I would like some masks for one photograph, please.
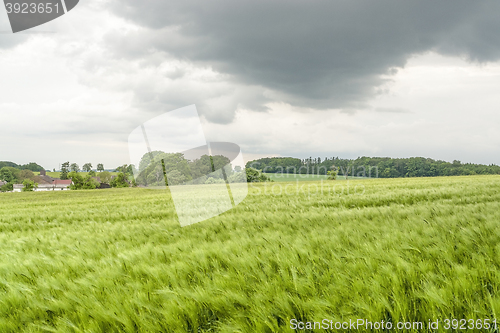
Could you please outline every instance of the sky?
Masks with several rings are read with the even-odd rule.
[[[60,18],[24,32],[12,34],[5,8],[0,9],[0,160],[19,163],[36,162],[50,170],[65,162],[104,164],[105,168],[113,168],[130,162],[127,142],[129,134],[142,123],[173,110],[195,104],[200,114],[207,140],[232,142],[240,145],[246,161],[265,156],[332,157],[355,158],[359,156],[428,157],[441,160],[491,164],[500,164],[500,45],[500,3],[460,1],[302,1],[191,1],[81,0],[77,7]]]

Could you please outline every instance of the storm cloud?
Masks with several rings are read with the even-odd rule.
[[[376,95],[384,92],[383,86],[413,55],[430,51],[462,57],[475,62],[495,61],[500,57],[500,21],[496,18],[500,9],[500,3],[490,2],[448,1],[263,1],[241,2],[223,0],[206,2],[192,1],[166,1],[158,0],[142,1],[127,0],[111,2],[113,12],[147,29],[109,39],[110,45],[123,56],[140,57],[149,52],[161,51],[176,58],[183,59],[228,75],[230,81],[239,84],[263,87],[262,94],[252,105],[256,109],[266,109],[262,104],[272,100],[315,109],[357,109],[366,107],[366,101]]]

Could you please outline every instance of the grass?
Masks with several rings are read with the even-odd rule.
[[[301,181],[316,181],[327,180],[328,176],[327,175],[305,174],[288,174],[268,173],[263,173],[267,176],[272,180],[276,182],[280,182]],[[346,176],[337,175],[337,180],[346,180]],[[362,179],[365,177],[350,177],[349,175],[349,179]]]
[[[440,332],[445,332],[443,319],[495,319],[500,312],[500,176],[471,176],[467,177],[357,180],[330,182],[321,194],[319,182],[302,182],[296,194],[296,183],[252,184],[248,197],[234,209],[207,221],[181,228],[176,220],[175,210],[167,192],[144,189],[123,189],[0,194],[0,332],[290,332],[290,320],[308,321],[361,319],[393,322],[440,320]]]
[[[54,178],[60,178],[60,172],[48,172],[47,170],[46,175]],[[34,172],[35,175],[40,175],[40,172]]]

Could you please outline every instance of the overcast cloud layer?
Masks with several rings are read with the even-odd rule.
[[[410,56],[431,50],[446,54],[464,56],[480,62],[497,60],[500,54],[500,23],[497,14],[500,9],[500,3],[487,2],[453,1],[434,2],[426,1],[255,1],[248,2],[224,1],[199,2],[195,0],[167,1],[159,0],[142,2],[127,0],[112,2],[112,10],[147,29],[119,38],[110,38],[110,43],[121,56],[143,57],[153,50],[164,51],[176,58],[186,59],[197,64],[208,66],[221,73],[229,74],[234,82],[263,87],[262,100],[253,100],[257,103],[265,103],[269,100],[280,100],[298,106],[321,109],[365,107],[367,100],[377,94],[386,79],[382,77],[404,66]],[[264,108],[262,104],[249,107]]]
[[[500,3],[489,2],[445,1],[437,3],[429,1],[254,1],[245,3],[230,1],[119,1],[87,0],[59,19],[22,34],[10,35],[6,12],[0,8],[0,113],[2,121],[0,160],[12,160],[19,163],[36,161],[50,169],[65,161],[103,163],[110,168],[128,162],[126,142],[129,132],[141,123],[164,112],[192,104],[197,104],[210,140],[227,140],[241,145],[248,159],[264,155],[321,156],[423,156],[441,159],[500,164],[500,136],[496,134],[500,120],[496,90],[500,83]]]

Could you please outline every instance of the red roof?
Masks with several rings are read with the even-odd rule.
[[[70,180],[65,180],[55,179],[53,184],[56,185],[71,185],[72,181],[72,180],[68,179]]]

